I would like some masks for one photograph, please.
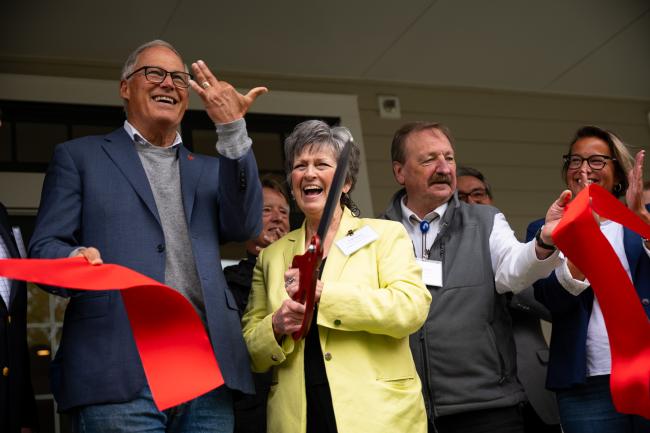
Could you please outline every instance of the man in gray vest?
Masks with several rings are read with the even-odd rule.
[[[505,293],[521,291],[541,276],[548,276],[561,260],[552,242],[551,233],[561,217],[570,194],[567,190],[549,207],[545,224],[535,240],[527,244],[519,243],[502,213],[492,206],[472,206],[458,200],[456,189],[456,164],[450,131],[444,125],[430,122],[413,122],[405,125],[395,133],[391,150],[394,177],[404,187],[394,195],[383,217],[403,223],[413,242],[415,254],[423,269],[423,278],[433,297],[428,318],[424,326],[411,337],[411,346],[418,371],[422,380],[430,432],[449,433],[464,432],[524,433],[520,405],[525,399],[525,394],[516,376],[516,355]]]

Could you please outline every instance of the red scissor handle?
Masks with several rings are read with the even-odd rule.
[[[305,337],[309,331],[314,312],[315,296],[315,292],[319,269],[322,261],[322,254],[323,252],[320,238],[317,234],[312,237],[305,253],[294,257],[292,263],[292,268],[298,268],[300,272],[299,279],[299,288],[293,299],[305,305],[305,311],[300,330],[292,334],[293,339],[297,341]]]

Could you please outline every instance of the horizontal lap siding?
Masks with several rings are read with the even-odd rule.
[[[523,237],[528,222],[544,215],[548,206],[565,187],[560,176],[561,158],[577,128],[586,124],[593,124],[614,130],[629,144],[636,149],[650,149],[650,133],[647,114],[650,110],[650,101],[608,99],[547,94],[523,93],[462,88],[443,88],[381,82],[267,77],[256,77],[242,83],[242,76],[227,77],[239,85],[250,86],[263,84],[278,90],[355,94],[358,98],[374,213],[378,214],[384,210],[390,197],[399,186],[391,176],[390,145],[394,131],[407,121],[428,120],[442,122],[452,129],[459,164],[470,165],[484,172],[493,187],[497,207],[503,211],[518,237]],[[402,118],[397,120],[379,118],[377,95],[394,95],[400,98]],[[650,161],[645,169],[646,177],[650,178]]]
[[[482,171],[490,182],[494,192],[496,206],[503,211],[518,237],[523,238],[527,225],[531,220],[544,216],[547,208],[565,187],[560,174],[563,154],[567,152],[567,146],[578,127],[587,124],[594,124],[614,130],[636,151],[642,148],[649,149],[650,138],[647,115],[650,110],[650,102],[626,101],[560,96],[547,96],[461,89],[419,89],[393,87],[389,89],[377,88],[375,94],[394,94],[400,98],[402,118],[398,120],[381,119],[378,114],[375,97],[362,93],[359,100],[369,175],[375,214],[382,212],[392,194],[398,187],[391,174],[390,145],[394,131],[406,121],[429,120],[441,122],[450,127],[454,138],[458,163],[474,167]],[[650,163],[646,163],[646,178],[650,178]]]
[[[344,94],[356,95],[358,99],[374,213],[378,214],[384,209],[391,195],[398,187],[392,176],[390,156],[390,144],[394,131],[407,121],[430,120],[445,123],[451,128],[455,141],[458,161],[483,171],[493,186],[497,206],[503,211],[518,235],[522,237],[528,221],[544,215],[548,206],[559,194],[564,186],[560,177],[561,155],[565,153],[568,143],[579,126],[593,124],[614,130],[636,149],[650,149],[650,132],[648,116],[650,101],[615,99],[446,87],[438,87],[371,81],[295,77],[221,72],[218,76],[241,88],[265,85],[271,90]],[[402,118],[398,120],[381,119],[378,112],[377,95],[394,95],[400,98]],[[65,75],[65,71],[54,70],[46,65],[40,69],[31,63],[30,73]],[[645,177],[650,180],[650,160],[646,164]],[[69,74],[79,74],[78,69],[71,68]],[[98,73],[90,70],[86,74]]]

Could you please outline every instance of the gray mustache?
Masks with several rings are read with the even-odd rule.
[[[434,175],[429,179],[428,184],[430,185],[442,183],[449,185],[451,185],[451,178],[450,176],[446,176]]]

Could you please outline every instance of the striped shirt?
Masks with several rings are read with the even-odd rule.
[[[0,295],[6,307],[9,308],[9,304],[11,289],[11,280],[0,276]],[[3,239],[0,236],[0,259],[11,258],[7,247]]]

